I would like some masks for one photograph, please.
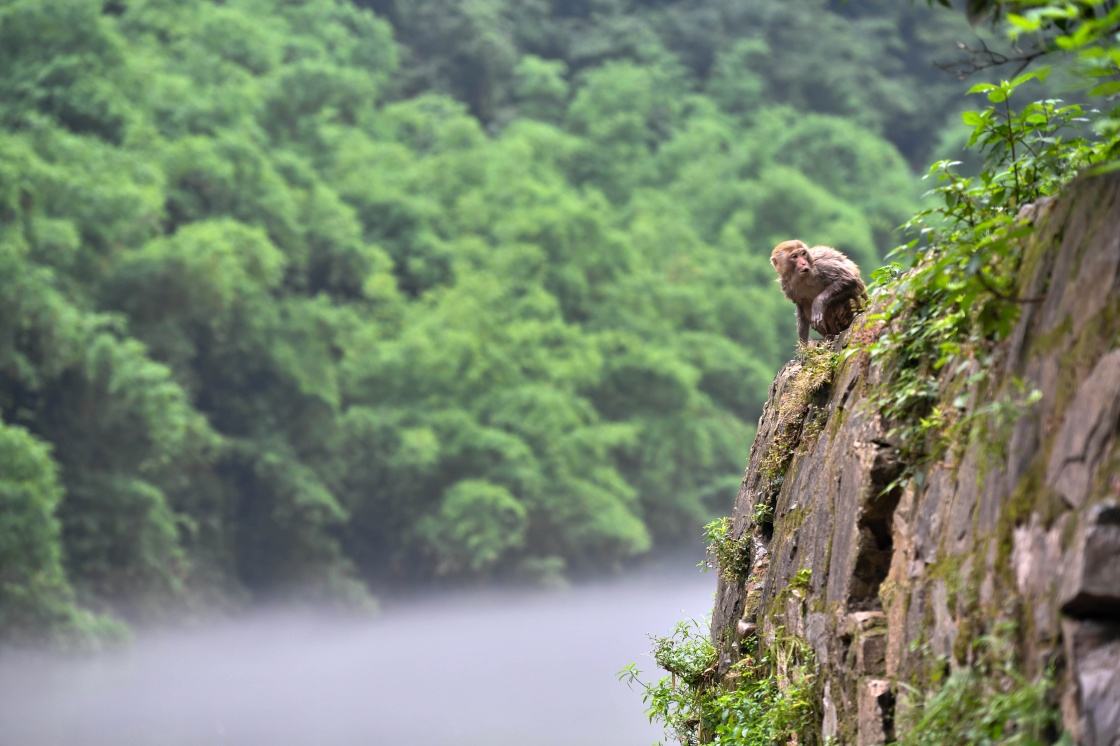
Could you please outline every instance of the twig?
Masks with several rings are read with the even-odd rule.
[[[954,74],[957,78],[962,80],[983,70],[1016,62],[1015,72],[1009,77],[1015,77],[1025,69],[1032,61],[1054,50],[1049,46],[1041,46],[1029,51],[1016,50],[1018,54],[1011,55],[1000,52],[989,47],[986,41],[978,39],[979,47],[971,47],[961,42],[958,47],[968,55],[967,59],[935,63],[938,68]]]

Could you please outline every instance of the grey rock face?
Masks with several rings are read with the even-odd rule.
[[[894,740],[893,716],[894,710],[894,696],[889,681],[882,679],[868,679],[861,685],[858,718],[858,746],[880,746]]]
[[[974,438],[899,486],[903,465],[871,395],[880,373],[863,354],[850,357],[804,411],[783,410],[782,400],[796,384],[803,365],[792,361],[775,378],[733,511],[733,535],[751,537],[751,564],[747,578],[733,584],[719,579],[711,629],[723,672],[738,659],[742,630],[772,640],[779,630],[803,637],[816,656],[821,685],[821,736],[843,743],[883,744],[903,735],[914,720],[907,715],[936,684],[930,673],[941,659],[954,669],[972,665],[980,637],[1006,622],[1015,627],[1016,658],[1028,680],[1054,669],[1064,728],[1084,744],[1120,746],[1120,174],[1077,182],[1062,197],[1029,214],[1035,229],[1024,242],[1021,296],[1045,299],[1022,307],[1014,330],[993,355],[986,388],[971,391],[962,416],[977,415],[988,402],[1022,399],[1025,391],[1040,390],[1041,401],[974,432]],[[946,370],[939,382],[942,391],[960,390],[971,370]],[[778,475],[767,471],[776,449],[786,449],[787,463]],[[755,525],[758,506],[771,506],[771,524]],[[802,579],[795,596],[789,590],[795,575]]]
[[[1088,510],[1084,520],[1085,526],[1076,539],[1069,563],[1064,574],[1066,581],[1063,588],[1061,611],[1072,617],[1114,621],[1120,624],[1120,503],[1111,500],[1093,506]]]
[[[1075,701],[1079,704],[1075,726],[1072,730],[1086,746],[1116,746],[1120,741],[1120,622],[1105,623],[1091,622],[1068,622],[1064,625],[1066,636],[1066,654],[1073,663],[1072,675]]]
[[[1090,492],[1093,467],[1099,462],[1104,450],[1114,437],[1120,418],[1120,349],[1102,357],[1087,379],[1078,387],[1077,394],[1065,413],[1060,431],[1055,441],[1047,471],[1047,482],[1059,492],[1072,507],[1081,507]]]

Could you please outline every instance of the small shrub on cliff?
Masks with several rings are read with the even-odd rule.
[[[651,722],[660,721],[668,732],[682,744],[698,744],[701,724],[711,696],[704,682],[713,675],[717,657],[716,649],[695,620],[678,623],[671,636],[652,637],[653,644],[652,653],[657,664],[670,673],[652,684],[641,680],[639,671],[633,663],[619,671],[619,679],[631,684],[637,683],[643,689],[643,700],[648,706],[647,714]]]
[[[781,634],[765,648],[758,649],[758,639],[748,641],[747,653],[720,682],[715,680],[716,649],[695,623],[679,623],[672,636],[654,638],[653,658],[670,674],[653,683],[642,682],[637,667],[631,665],[620,671],[619,679],[642,686],[650,720],[662,722],[670,735],[685,745],[708,743],[724,746],[769,746],[778,743],[814,744],[819,731],[815,669],[811,651],[801,640]]]
[[[730,678],[737,685],[724,691],[711,702],[712,722],[711,743],[723,746],[757,746],[794,743],[804,746],[815,743],[819,732],[816,677],[812,654],[804,642],[796,638],[781,635],[757,657],[749,653],[732,668]]]
[[[733,583],[744,579],[749,569],[749,535],[745,533],[736,539],[732,534],[732,520],[728,517],[722,517],[706,524],[704,531],[707,542],[707,558],[701,565],[707,568],[718,567],[721,576],[727,583]]]
[[[791,591],[807,592],[810,588],[812,576],[812,568],[805,567],[798,570],[790,580],[788,587]]]
[[[763,500],[759,500],[755,505],[752,516],[753,520],[756,525],[766,524],[768,523],[772,524],[774,515],[774,506]]]

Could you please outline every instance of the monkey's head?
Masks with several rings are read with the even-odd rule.
[[[812,260],[808,246],[801,240],[789,240],[778,244],[772,251],[771,262],[776,271],[783,276],[795,274],[801,275],[810,272],[812,265]]]

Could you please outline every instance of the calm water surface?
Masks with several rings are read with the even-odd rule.
[[[685,559],[615,580],[558,591],[507,592],[427,598],[391,605],[374,621],[333,620],[302,613],[275,613],[188,631],[144,634],[128,649],[84,659],[61,659],[40,654],[0,653],[0,746],[183,746],[382,745],[649,745],[663,738],[660,730],[646,721],[640,695],[616,680],[615,672],[630,661],[654,676],[647,633],[667,633],[678,619],[690,617],[707,620],[716,578],[698,571]]]

